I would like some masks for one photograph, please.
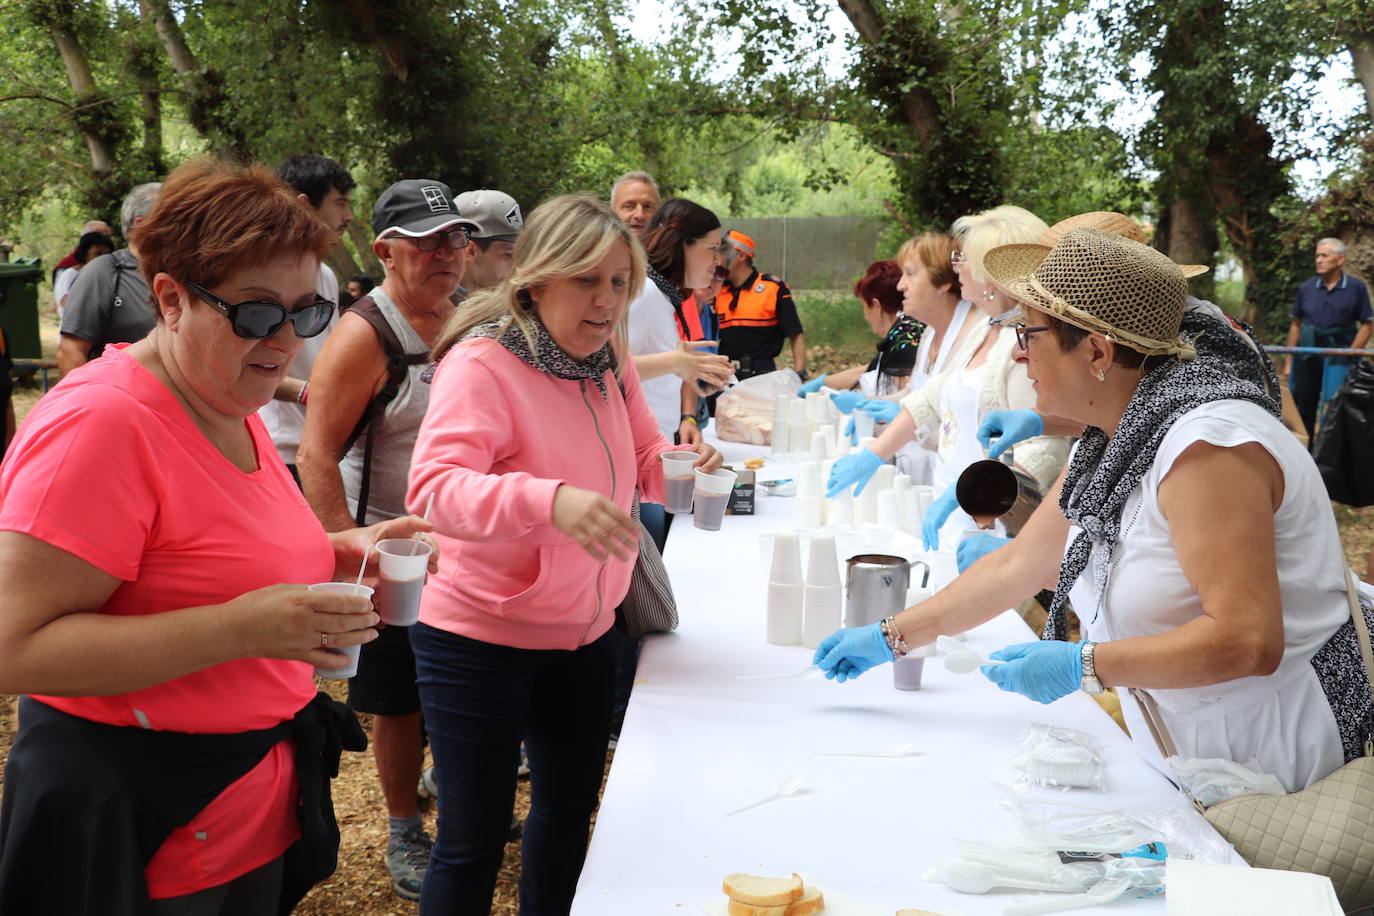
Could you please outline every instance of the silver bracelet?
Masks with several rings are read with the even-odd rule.
[[[895,622],[895,616],[888,616],[880,621],[880,630],[884,637],[895,658],[905,657],[911,650]]]

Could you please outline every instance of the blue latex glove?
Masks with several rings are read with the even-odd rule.
[[[950,516],[958,507],[956,492],[957,484],[951,486],[932,502],[923,515],[922,530],[924,549],[929,551],[938,550],[940,530]]]
[[[859,675],[877,665],[894,660],[894,656],[877,623],[861,627],[840,629],[825,638],[819,645],[813,657],[813,664],[823,669],[827,679],[834,679],[842,683]]]
[[[876,422],[889,423],[897,416],[901,409],[900,402],[884,399],[869,399],[859,406],[859,409],[873,417]]]
[[[822,374],[813,378],[801,385],[798,392],[798,396],[804,398],[810,393],[818,392],[823,385],[827,376]]]
[[[832,498],[842,493],[851,486],[855,486],[854,495],[859,495],[876,472],[885,462],[870,449],[865,448],[857,453],[844,456],[838,459],[833,463],[827,485],[826,498]]]
[[[992,653],[990,659],[1007,661],[1006,665],[982,666],[979,671],[1005,691],[1019,693],[1039,703],[1048,704],[1079,689],[1083,675],[1080,644],[1061,641],[1036,641],[1009,646]]]
[[[849,438],[851,445],[857,445],[858,440],[855,417],[851,414],[843,430],[844,435]]]
[[[1010,543],[1010,538],[985,533],[981,533],[961,541],[956,548],[957,571],[961,574],[971,565],[984,556]]]
[[[867,400],[863,394],[858,391],[840,391],[830,395],[831,399],[841,413],[849,414],[859,405]]]
[[[987,414],[977,430],[976,436],[987,452],[989,458],[996,459],[1015,443],[1044,434],[1044,421],[1032,408],[1019,410],[992,411]]]

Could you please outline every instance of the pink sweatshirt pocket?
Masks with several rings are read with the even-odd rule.
[[[551,622],[564,618],[576,619],[590,615],[593,610],[584,593],[594,577],[596,567],[580,544],[570,542],[561,544],[542,544],[538,546],[538,572],[532,583],[524,590],[496,602],[497,613],[506,619]]]

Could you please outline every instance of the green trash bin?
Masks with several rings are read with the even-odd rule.
[[[9,262],[0,262],[0,324],[8,334],[12,358],[37,359],[42,358],[38,308],[38,286],[43,277],[42,261],[37,258],[22,258]]]

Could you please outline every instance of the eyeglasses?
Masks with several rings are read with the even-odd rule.
[[[465,227],[458,227],[442,231],[419,237],[399,236],[390,236],[394,238],[404,238],[411,243],[419,250],[425,252],[431,252],[437,250],[440,246],[441,242],[451,249],[458,250],[466,247],[472,239],[471,230]]]
[[[1038,326],[1028,327],[1022,323],[1018,323],[1012,326],[1016,335],[1018,347],[1028,352],[1030,337],[1035,333],[1051,330],[1049,326]]]
[[[335,303],[319,296],[310,304],[292,312],[280,304],[272,301],[256,300],[232,303],[219,297],[193,282],[185,281],[187,289],[225,314],[235,334],[243,339],[256,340],[273,336],[286,322],[291,321],[296,337],[307,338],[316,336],[325,330],[334,312]]]
[[[958,265],[967,262],[967,257],[962,251],[953,251],[950,255],[950,261],[952,265]]]

